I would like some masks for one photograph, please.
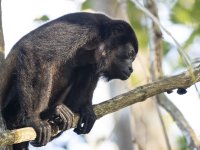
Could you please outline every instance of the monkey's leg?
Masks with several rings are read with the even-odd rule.
[[[18,87],[19,97],[20,101],[19,101],[21,109],[19,113],[19,117],[22,121],[21,125],[26,126],[30,126],[34,128],[37,134],[37,136],[35,140],[31,142],[32,145],[37,146],[43,146],[47,144],[50,140],[51,138],[51,127],[48,121],[42,120],[40,117],[41,112],[42,112],[48,108],[49,102],[49,101],[51,94],[53,79],[54,71],[55,73],[54,66],[51,64],[45,63],[40,60],[34,59],[30,56],[28,54],[30,53],[24,53],[28,55],[29,56],[23,55],[21,55],[21,65],[19,62],[18,67]],[[36,64],[38,65],[33,65]]]

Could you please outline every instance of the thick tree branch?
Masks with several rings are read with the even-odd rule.
[[[189,72],[187,71],[186,71],[181,74],[175,76],[169,77],[164,78],[149,84],[148,84],[138,87],[135,89],[106,101],[96,105],[94,105],[94,109],[95,113],[98,119],[105,115],[119,110],[123,108],[138,102],[142,102],[148,98],[167,91],[179,88],[185,88],[189,87],[195,83],[200,81],[200,65],[195,68],[194,68],[192,73],[194,78],[191,77]],[[35,139],[36,135],[33,129],[31,128],[23,128],[19,135],[19,129],[2,133],[0,135],[0,146],[17,143],[24,141],[28,141],[33,140]],[[73,124],[71,128],[77,127],[76,126],[78,122],[79,118],[79,117],[76,113],[75,116]],[[55,133],[55,128],[54,131]]]
[[[194,69],[193,73],[195,81],[192,81],[192,78],[190,77],[190,73],[187,71],[181,74],[175,76],[164,78],[155,82],[138,87],[135,89],[123,94],[116,97],[110,100],[94,106],[96,107],[94,108],[95,112],[99,118],[103,116],[112,112],[114,112],[120,109],[128,106],[135,103],[144,101],[145,100],[148,98],[167,91],[179,88],[185,88],[189,87],[195,83],[200,81],[200,65]]]

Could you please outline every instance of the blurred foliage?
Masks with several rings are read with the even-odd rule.
[[[50,20],[48,16],[46,15],[44,15],[40,17],[35,19],[34,21],[38,21],[45,22],[49,20]]]
[[[175,70],[179,68],[183,68],[185,65],[185,63],[182,57],[180,57],[178,58],[178,62],[177,66],[174,66],[174,68]]]
[[[200,11],[200,0],[177,0],[172,2],[172,0],[171,1],[171,9],[170,18],[172,22],[173,23],[177,24],[181,24],[189,27],[193,30],[191,34],[183,45],[183,49],[187,48],[189,45],[193,44],[194,41],[196,37],[200,36],[200,21],[199,17]],[[148,34],[148,31],[146,27],[147,22],[146,21],[145,15],[141,10],[137,8],[132,0],[126,0],[127,8],[127,13],[129,21],[132,26],[135,30],[136,34],[138,38],[140,51],[149,50],[147,49],[148,45],[149,38]],[[163,55],[165,56],[172,48],[173,47],[171,43],[164,41],[163,40],[163,45],[164,51]],[[91,0],[87,0],[83,2],[82,6],[82,10],[88,9],[92,8],[93,2],[95,1]],[[178,62],[177,67],[181,67],[185,66],[185,62],[183,60],[182,56],[177,59]],[[165,1],[161,2],[164,3],[168,3]]]
[[[200,1],[198,0],[178,0],[177,2],[172,9],[171,18],[171,20],[175,23],[177,23],[190,24],[188,25],[193,24],[198,24],[200,23],[199,20],[199,15]]]
[[[146,49],[148,42],[148,34],[147,29],[142,21],[146,20],[145,19],[144,13],[139,10],[131,0],[127,0],[127,12],[129,20],[131,24],[134,28],[136,32],[138,38],[139,44],[141,50]]]
[[[177,142],[180,149],[181,150],[189,150],[189,147],[188,149],[186,138],[183,136],[181,136],[177,138]]]
[[[183,48],[185,48],[189,46],[194,40],[197,36],[200,36],[200,21],[199,17],[200,13],[200,0],[177,0],[177,1],[173,8],[172,9],[170,17],[172,22],[178,24],[183,24],[189,26],[193,28],[193,30],[191,34],[188,38],[183,46]]]
[[[195,58],[192,63],[195,64],[200,64],[200,58]]]
[[[129,79],[130,83],[131,86],[135,86],[139,84],[140,82],[138,77],[137,76],[136,77],[134,73],[134,76],[132,73]]]
[[[173,1],[174,5],[172,7],[170,17],[171,21],[176,24],[181,24],[186,25],[192,28],[193,30],[191,34],[186,41],[183,46],[183,49],[188,47],[189,45],[193,43],[194,39],[198,36],[200,36],[200,21],[199,17],[200,11],[200,0],[176,0],[178,1]],[[135,5],[132,0],[126,0],[127,6],[127,14],[131,25],[132,25],[136,32],[138,38],[140,49],[143,50],[148,46],[148,34],[146,26],[145,16],[143,12],[140,11]],[[92,7],[92,0],[87,0],[82,3],[82,10],[89,9]],[[170,49],[170,43],[163,42],[164,44],[164,56]]]
[[[142,23],[144,16],[144,15],[137,7],[136,8],[134,4],[131,0],[127,0],[127,12],[130,23],[135,30],[138,38],[139,44],[139,45],[141,49],[142,50],[146,49],[148,42],[148,35],[147,30]],[[92,6],[92,2],[94,1],[90,0],[86,0],[82,5],[81,9],[83,10],[90,9]]]
[[[83,10],[90,9],[92,6],[92,0],[87,0],[83,3],[82,4],[81,9]]]
[[[172,46],[169,42],[165,41],[163,41],[163,55],[165,55],[169,52],[172,47]]]

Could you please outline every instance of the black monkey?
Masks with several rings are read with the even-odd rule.
[[[99,77],[105,77],[108,81],[112,79],[118,79],[125,80],[129,77],[133,70],[132,65],[138,51],[138,44],[136,36],[133,30],[129,24],[121,20],[114,20],[102,14],[82,13],[74,13],[66,15],[47,23],[27,34],[14,45],[5,62],[4,67],[7,67],[6,71],[7,75],[0,83],[7,88],[1,92],[2,106],[2,112],[8,129],[13,129],[19,127],[30,126],[34,127],[37,133],[37,139],[31,143],[36,146],[46,145],[50,140],[51,132],[51,128],[47,120],[50,116],[43,117],[46,111],[51,110],[63,119],[62,126],[65,130],[68,125],[68,118],[73,117],[68,109],[80,114],[80,118],[78,126],[74,131],[78,134],[86,134],[90,131],[96,119],[95,115],[92,108],[92,95],[98,81]]]

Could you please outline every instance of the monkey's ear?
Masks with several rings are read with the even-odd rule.
[[[105,44],[102,43],[102,45],[101,43],[98,50],[100,56],[101,55],[103,57],[107,56],[106,55]]]
[[[106,51],[105,47],[106,48],[104,43],[100,44],[99,46],[95,51],[95,58],[96,62],[100,61],[102,58],[106,58],[107,54]]]

